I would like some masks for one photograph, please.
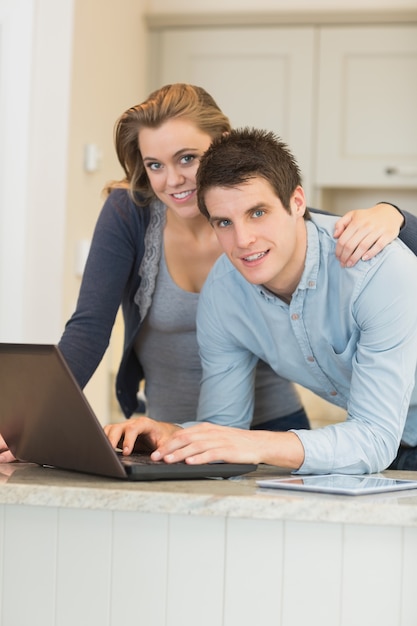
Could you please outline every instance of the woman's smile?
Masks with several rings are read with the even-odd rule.
[[[156,128],[145,127],[139,131],[138,144],[150,184],[155,195],[170,209],[177,213],[181,217],[194,217],[199,215],[196,198],[196,175],[201,157],[210,145],[212,140],[211,136],[201,130],[192,122],[183,118],[172,118]],[[186,207],[188,212],[184,213]]]

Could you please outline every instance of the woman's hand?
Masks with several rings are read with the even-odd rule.
[[[159,422],[147,417],[130,418],[122,423],[111,424],[104,427],[104,430],[113,448],[121,448],[124,455],[128,455],[133,452],[142,451],[150,452],[163,445],[170,437],[174,433],[178,430],[182,430],[181,427],[171,423]]]
[[[9,463],[15,461],[16,459],[8,447],[2,436],[0,434],[0,463]]]
[[[397,237],[404,220],[403,215],[392,205],[381,203],[367,209],[352,210],[339,219],[335,226],[334,236],[338,240],[336,248],[336,255],[343,267],[352,267],[360,259],[366,261],[373,257]]]

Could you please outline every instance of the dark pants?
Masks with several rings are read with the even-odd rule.
[[[394,470],[413,471],[417,471],[417,447],[409,447],[400,445],[397,455],[395,459],[387,469]]]
[[[291,429],[310,429],[309,421],[304,409],[303,408],[298,411],[287,416],[272,419],[257,425],[251,426],[251,430],[266,430],[280,432],[287,431]]]

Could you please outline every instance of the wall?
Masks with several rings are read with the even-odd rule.
[[[0,174],[1,180],[0,203],[0,299],[2,304],[0,314],[0,335],[2,341],[46,341],[55,336],[61,323],[62,267],[62,250],[64,238],[65,198],[65,184],[67,153],[69,80],[72,33],[72,0],[62,0],[59,5],[53,0],[1,0],[0,5],[0,105],[1,112],[0,133]]]
[[[146,35],[143,19],[143,0],[135,0],[75,0],[71,95],[69,132],[66,238],[64,265],[64,293],[62,326],[74,309],[80,284],[80,277],[76,271],[76,253],[80,242],[89,241],[103,201],[102,190],[107,181],[121,177],[122,172],[117,160],[113,144],[113,129],[116,119],[127,108],[145,98]],[[108,358],[112,355],[106,354],[104,361],[86,389],[86,394],[101,420],[107,420],[110,390]],[[89,173],[83,169],[85,144],[95,144],[101,154],[97,171]]]

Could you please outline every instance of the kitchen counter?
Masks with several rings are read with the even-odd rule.
[[[417,576],[417,490],[356,497],[259,489],[256,479],[286,473],[263,465],[254,473],[228,480],[144,482],[126,482],[18,463],[0,466],[0,626],[85,626],[117,626],[128,620],[130,624],[160,626],[252,626],[256,624],[288,626],[416,626],[415,583]],[[417,478],[417,472],[383,472],[398,478]]]
[[[0,504],[11,504],[88,509],[102,509],[114,511],[137,511],[149,513],[165,513],[185,515],[212,515],[271,520],[281,520],[387,525],[396,525],[417,527],[417,490],[354,497],[313,493],[296,493],[259,488],[255,481],[261,478],[290,475],[277,467],[260,466],[256,472],[227,480],[164,481],[134,482],[105,478],[42,467],[32,464],[17,463],[0,466]],[[380,475],[417,480],[417,472],[387,472]]]

